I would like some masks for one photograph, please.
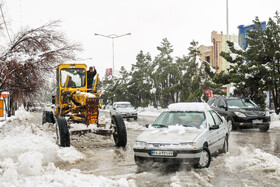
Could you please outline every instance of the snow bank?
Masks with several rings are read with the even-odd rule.
[[[84,158],[84,155],[75,149],[74,147],[62,148],[56,145],[55,141],[55,133],[53,125],[48,123],[43,126],[40,124],[29,123],[34,120],[34,113],[27,112],[21,107],[16,113],[15,117],[5,122],[2,122],[2,127],[0,127],[0,186],[129,186],[132,182],[124,178],[116,179],[114,180],[106,177],[84,174],[80,170],[74,169],[66,171],[61,170],[54,165],[55,162],[66,162],[73,163]]]
[[[16,170],[14,165],[11,160],[7,160],[4,164],[0,166],[4,167],[5,172],[4,173],[0,180],[1,185],[6,186],[100,186],[104,187],[119,186],[130,186],[131,182],[124,178],[113,180],[106,177],[87,174],[83,174],[79,169],[73,169],[69,171],[65,171],[61,170],[51,163],[46,166],[42,167],[41,175],[31,176],[26,176],[18,174]]]
[[[55,141],[55,134],[53,131],[47,132],[43,132],[44,129],[40,129],[39,124],[29,124],[23,121],[18,118],[14,118],[16,119],[4,125],[4,127],[0,136],[1,137],[0,144],[0,162],[7,158],[11,158],[15,163],[21,160],[27,152],[31,152],[35,155],[37,154],[41,154],[44,156],[40,159],[42,160],[42,164],[46,164],[50,162],[60,161],[64,161],[75,162],[75,161],[83,158],[83,155],[72,147],[66,148],[61,148],[56,145]],[[20,117],[23,118],[23,116]]]
[[[257,172],[262,172],[268,177],[275,179],[280,180],[280,158],[271,154],[264,152],[260,149],[256,149],[252,151],[250,151],[248,147],[244,148],[240,148],[240,154],[241,155],[228,157],[225,161],[225,167],[229,169],[231,172],[236,173],[242,172],[243,173],[252,172],[259,171]]]
[[[147,128],[140,125],[136,122],[133,122],[125,121],[125,125],[127,129],[138,130],[147,130]]]
[[[280,128],[280,116],[275,113],[274,113],[270,115],[271,121],[270,128]]]

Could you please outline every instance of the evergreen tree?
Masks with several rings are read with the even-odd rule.
[[[222,72],[214,78],[216,82],[231,83],[229,82],[235,83],[235,85],[242,95],[248,96],[256,102],[264,107],[264,97],[263,91],[272,90],[273,101],[277,113],[279,113],[280,99],[279,93],[280,75],[280,66],[279,62],[280,46],[279,47],[280,39],[280,18],[277,11],[274,19],[270,18],[264,31],[258,17],[253,21],[253,30],[249,31],[248,32],[246,40],[249,46],[244,52],[233,43],[228,41],[230,52],[226,53],[222,51],[221,56],[234,65],[230,65],[229,73]]]
[[[152,84],[150,75],[152,71],[151,64],[152,66],[152,61],[151,57],[149,53],[145,54],[141,50],[140,52],[136,58],[136,64],[132,65],[131,72],[131,79],[128,84],[129,96],[130,94],[131,100],[131,104],[132,102],[134,106],[142,106],[142,107],[146,106],[150,103],[151,99],[151,95],[149,91],[152,87]]]
[[[157,47],[157,48],[160,52],[155,58],[154,63],[153,61],[153,66],[155,69],[155,71],[153,71],[153,78],[156,90],[156,95],[161,106],[165,108],[169,105],[172,95],[171,97],[172,91],[172,86],[174,79],[172,79],[172,75],[171,74],[173,59],[171,55],[173,51],[172,46],[169,41],[165,38],[164,38],[161,44],[162,45]]]

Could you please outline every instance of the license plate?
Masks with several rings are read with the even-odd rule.
[[[252,120],[252,123],[255,124],[263,123],[263,120]]]
[[[151,155],[154,156],[173,156],[173,151],[151,151]]]

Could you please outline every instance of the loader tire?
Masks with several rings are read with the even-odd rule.
[[[114,126],[113,125],[115,132],[114,130],[113,136],[116,146],[121,147],[125,147],[127,143],[127,133],[126,129],[125,124],[122,117],[120,115],[117,115],[113,116],[114,124],[113,122]]]
[[[70,135],[66,119],[62,117],[59,117],[57,120],[56,130],[57,140],[57,144],[61,147],[70,147]]]
[[[55,120],[52,112],[50,111],[43,111],[42,122],[42,124],[49,123],[55,123]]]

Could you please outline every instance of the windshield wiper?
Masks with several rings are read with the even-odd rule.
[[[152,124],[152,126],[156,126],[160,128],[167,128],[167,126],[166,125],[158,124]]]

